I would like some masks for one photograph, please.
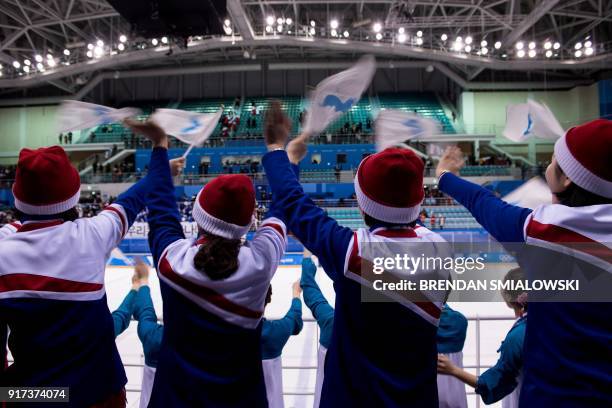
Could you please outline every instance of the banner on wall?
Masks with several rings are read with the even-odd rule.
[[[149,228],[149,224],[145,222],[135,222],[132,226],[124,238],[127,239],[148,239]],[[198,232],[198,225],[194,222],[181,222],[182,227],[186,238],[196,237]]]

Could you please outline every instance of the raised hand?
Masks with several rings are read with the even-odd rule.
[[[452,147],[448,147],[440,159],[437,166],[436,171],[436,177],[439,177],[446,171],[459,175],[459,172],[465,163],[463,153],[459,147],[455,146],[450,146]]]
[[[309,134],[303,133],[288,144],[286,149],[290,162],[297,165],[303,160],[307,153],[307,142],[309,138]]]
[[[181,174],[185,166],[186,160],[183,156],[178,158],[172,159],[169,161],[170,165],[171,171],[172,176],[175,177]]]
[[[302,290],[302,289],[300,285],[300,280],[298,280],[292,284],[293,296],[293,298],[298,298],[301,296]]]
[[[130,128],[134,133],[143,135],[144,136],[152,141],[154,147],[163,147],[168,148],[168,137],[164,130],[151,120],[141,121],[129,118],[124,120],[123,123],[126,127]]]
[[[139,258],[136,263],[134,269],[134,275],[138,277],[141,286],[142,285],[148,285],[149,269],[148,265],[140,258]]]
[[[280,102],[277,100],[271,102],[270,106],[265,116],[264,135],[265,142],[269,150],[285,147],[291,127],[291,121],[283,111],[282,111]]]

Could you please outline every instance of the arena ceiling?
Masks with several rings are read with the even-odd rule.
[[[293,67],[307,67],[331,62],[345,63],[367,52],[376,55],[380,63],[429,62],[462,86],[489,81],[516,83],[537,79],[583,83],[606,74],[612,65],[612,1],[594,0],[333,0],[227,0],[226,32],[223,36],[178,38],[142,38],[133,33],[129,24],[105,0],[1,0],[0,5],[0,99],[55,95],[83,97],[96,79],[129,74],[146,76],[190,73],[226,67],[236,70],[247,69],[254,64]]]

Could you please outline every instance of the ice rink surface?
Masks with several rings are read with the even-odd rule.
[[[292,336],[283,352],[283,381],[285,393],[292,393],[285,396],[286,407],[312,407],[313,397],[305,394],[312,393],[314,389],[317,359],[318,337],[318,328],[315,322],[305,322],[303,331],[297,336]],[[126,369],[128,380],[128,407],[137,407],[139,398],[144,358],[141,345],[136,332],[136,322],[132,322],[127,330],[117,338],[117,345]],[[292,295],[291,284],[300,278],[301,267],[280,267],[272,282],[273,290],[272,302],[268,307],[265,314],[268,319],[281,318],[289,309]],[[512,324],[511,320],[505,321],[482,321],[480,330],[481,364],[487,366],[494,364],[497,358],[496,351]],[[106,287],[110,311],[117,308],[131,287],[132,268],[126,267],[109,267],[106,276]],[[513,316],[512,312],[504,303],[450,303],[452,307],[469,317],[482,316]],[[474,322],[470,321],[464,351],[464,366],[476,365],[476,331]],[[332,283],[320,267],[316,277],[323,293],[333,306],[334,294]],[[153,300],[158,317],[162,318],[162,303],[157,276],[152,272],[150,283]],[[313,318],[310,311],[303,304],[303,319]],[[476,396],[468,395],[469,407],[476,407]],[[490,406],[501,407],[501,402]],[[303,370],[295,367],[309,367]]]

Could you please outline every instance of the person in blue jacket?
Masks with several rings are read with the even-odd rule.
[[[192,239],[186,239],[180,221],[168,158],[168,140],[163,130],[151,121],[142,123],[133,121],[128,124],[137,133],[143,133],[154,141],[154,151],[160,151],[160,157],[151,159],[150,168],[160,168],[162,175],[145,199],[148,209],[149,243],[159,278],[163,302],[164,332],[149,407],[205,406],[264,407],[268,405],[262,366],[260,341],[265,300],[270,282],[279,265],[286,246],[286,228],[283,214],[272,205],[265,219],[248,242],[243,243],[242,239],[250,229],[253,221],[256,201],[252,180],[244,175],[236,174],[219,176],[208,182],[200,191],[194,204],[192,215],[198,226],[199,235]]]
[[[262,362],[268,402],[270,408],[284,408],[282,373],[282,362],[281,357],[282,351],[291,336],[299,334],[303,328],[301,294],[302,291],[298,281],[292,285],[293,296],[291,305],[289,310],[283,318],[275,320],[264,319],[263,324],[261,340],[262,356]],[[270,285],[266,302],[266,306],[271,302],[272,294],[272,286]]]
[[[307,251],[306,250],[302,263],[302,271],[300,284],[303,290],[304,302],[311,311],[319,326],[320,330],[318,355],[317,374],[315,388],[315,395],[314,408],[318,408],[320,404],[320,400],[324,377],[324,370],[325,358],[327,351],[330,346],[333,329],[334,319],[334,309],[325,298],[315,280],[315,276],[317,268]]]
[[[111,313],[113,320],[115,337],[117,337],[128,328],[131,320],[134,309],[134,301],[140,286],[139,276],[136,271],[132,277],[132,288],[125,297],[119,307]]]
[[[541,205],[534,210],[508,204],[483,187],[462,179],[457,175],[464,162],[462,152],[457,148],[448,149],[437,166],[436,174],[439,180],[439,189],[461,203],[492,236],[501,243],[526,243],[518,253],[518,263],[525,271],[528,280],[588,276],[580,281],[580,291],[563,291],[551,301],[546,301],[549,294],[533,293],[535,297],[544,297],[544,301],[530,300],[529,321],[526,328],[524,351],[524,373],[520,401],[521,407],[583,407],[612,405],[612,354],[609,349],[612,342],[612,311],[610,282],[612,227],[612,121],[600,119],[569,129],[555,144],[554,154],[545,174],[547,183],[552,193],[552,204]]]
[[[439,356],[443,355],[456,366],[463,368],[463,349],[466,337],[468,322],[465,316],[461,313],[453,309],[447,304],[445,304],[440,319],[437,335],[437,345]],[[437,379],[439,403],[439,408],[467,408],[467,396],[464,384],[456,378],[443,374],[439,373]]]
[[[362,270],[363,259],[360,250],[364,244],[379,242],[385,247],[401,243],[416,243],[435,250],[441,249],[444,239],[423,227],[416,227],[416,221],[424,195],[423,188],[424,162],[409,149],[391,148],[365,158],[361,163],[355,179],[356,194],[368,228],[355,231],[341,226],[313,202],[304,192],[292,165],[297,165],[306,154],[306,140],[309,135],[302,135],[285,146],[290,128],[289,121],[279,107],[268,115],[264,134],[268,151],[262,160],[273,197],[272,204],[281,209],[291,231],[319,260],[323,268],[333,281],[336,294],[334,326],[330,347],[326,355],[324,380],[320,403],[321,407],[356,406],[413,406],[437,408],[436,333],[442,306],[441,300],[421,297],[422,301],[405,299],[394,300],[391,293],[380,293],[373,288],[374,276],[369,269]],[[363,294],[375,300],[369,301],[363,299]]]
[[[501,405],[505,408],[514,408],[518,407],[520,391],[520,384],[522,380],[523,356],[523,348],[528,309],[527,292],[520,290],[503,289],[502,295],[507,304],[514,312],[517,319],[503,341],[499,349],[500,357],[494,366],[484,372],[480,376],[476,376],[464,370],[443,354],[438,355],[438,369],[439,373],[452,376],[474,388],[476,393],[480,396],[485,404],[491,404],[504,398]],[[516,282],[525,280],[523,271],[518,267],[509,271],[504,278],[504,282],[512,281]]]

